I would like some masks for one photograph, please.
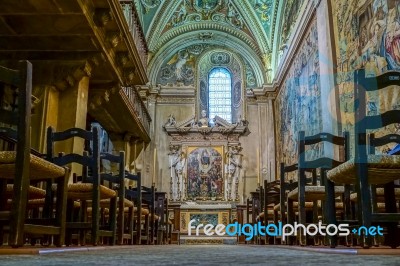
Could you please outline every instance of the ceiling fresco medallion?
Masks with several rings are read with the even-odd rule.
[[[219,0],[193,0],[193,6],[196,10],[198,12],[204,13],[207,15],[212,13],[219,9],[222,3],[221,2],[223,1]]]

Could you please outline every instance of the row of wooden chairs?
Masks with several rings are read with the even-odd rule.
[[[90,132],[79,128],[68,129],[62,132],[56,132],[50,127],[47,132],[47,154],[42,154],[30,148],[30,131],[32,76],[32,65],[27,61],[22,61],[12,69],[0,66],[0,94],[11,93],[15,98],[11,110],[0,110],[0,140],[2,147],[0,154],[0,244],[3,244],[4,236],[9,235],[7,243],[15,248],[24,245],[29,237],[31,244],[36,244],[36,239],[40,239],[42,244],[69,245],[76,243],[84,246],[89,235],[91,245],[97,245],[103,243],[114,244],[132,243],[140,244],[144,238],[146,243],[152,243],[157,237],[158,228],[165,228],[167,208],[167,200],[164,193],[155,192],[155,187],[147,188],[142,186],[140,174],[134,175],[124,170],[125,156],[123,151],[116,155],[100,153],[98,131],[95,126]],[[54,154],[55,143],[73,139],[82,138],[85,148],[83,154]],[[101,172],[101,162],[106,160],[117,165],[114,173]],[[73,183],[69,183],[70,164],[82,165],[82,174],[74,173]],[[127,180],[136,181],[136,187],[124,188]],[[166,237],[170,234],[166,233],[157,238],[161,241]]]
[[[296,221],[305,225],[321,221],[323,225],[334,224],[349,224],[351,229],[356,229],[357,233],[345,238],[340,242],[346,245],[357,244],[367,248],[374,244],[379,244],[379,239],[370,235],[363,230],[357,232],[358,228],[364,227],[368,228],[372,225],[379,225],[385,229],[384,244],[393,248],[400,245],[399,231],[400,213],[399,209],[400,189],[393,181],[400,178],[400,163],[399,156],[393,155],[375,155],[376,148],[391,143],[400,143],[400,135],[392,134],[377,138],[366,130],[383,128],[394,123],[400,123],[400,110],[391,110],[379,115],[371,116],[366,116],[366,92],[377,90],[393,85],[400,85],[400,73],[392,71],[375,78],[366,78],[363,69],[355,72],[355,104],[357,108],[355,114],[355,156],[350,158],[350,140],[348,132],[339,137],[328,133],[322,133],[306,137],[304,132],[299,132],[298,143],[298,163],[291,165],[281,164],[279,185],[277,182],[266,183],[252,194],[252,200],[248,202],[247,212],[254,217],[248,221],[253,222],[261,220],[265,223],[279,221],[292,224]],[[335,248],[339,243],[337,236],[332,236],[308,239],[301,234],[298,238],[291,237],[284,243],[291,244],[297,243],[301,245],[323,243]],[[322,156],[318,158],[308,159],[307,154],[310,150],[318,148],[317,144],[323,146],[324,155],[334,150],[334,145],[342,153],[341,160],[336,160],[328,156]],[[276,196],[279,190],[279,204]],[[274,243],[281,242],[275,238]],[[272,207],[274,211],[270,216]],[[298,178],[290,179],[289,176]]]

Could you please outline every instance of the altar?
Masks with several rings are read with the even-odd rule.
[[[236,212],[232,210],[236,207],[231,204],[219,202],[221,203],[218,203],[215,202],[202,204],[197,204],[193,202],[189,202],[181,205],[180,212],[180,232],[187,235],[189,228],[189,223],[191,220],[195,220],[191,225],[195,227],[199,224],[211,224],[215,227],[216,225],[221,224],[228,225],[236,216]],[[195,229],[192,228],[192,234],[195,234]]]
[[[240,137],[249,134],[246,120],[240,120],[233,125],[217,115],[211,123],[202,111],[202,117],[197,120],[193,116],[183,121],[175,121],[173,114],[164,125],[165,132],[171,137],[169,146],[170,150],[168,155],[170,175],[170,187],[169,196],[171,203],[180,205],[179,218],[179,226],[181,234],[187,234],[190,220],[195,220],[192,226],[199,224],[222,224],[229,225],[236,217],[236,206],[240,201],[239,183],[243,181],[242,159]]]

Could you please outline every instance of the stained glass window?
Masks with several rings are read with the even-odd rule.
[[[231,83],[231,73],[227,69],[223,68],[215,68],[210,71],[209,76],[209,91],[208,89],[209,96],[209,118],[212,119],[217,115],[221,117],[227,121],[231,123],[232,121],[232,107],[231,92],[232,88]]]

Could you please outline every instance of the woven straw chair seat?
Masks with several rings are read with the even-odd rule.
[[[312,210],[314,203],[312,202],[305,202],[305,206],[307,210]],[[274,207],[274,211],[280,211],[280,204],[276,204]],[[298,202],[293,202],[293,207],[294,209],[298,209],[298,204],[299,206]],[[285,206],[287,206],[287,204],[285,201]]]
[[[92,196],[93,190],[93,184],[91,183],[74,183],[68,185],[68,198],[71,199],[90,200],[94,197]],[[99,186],[100,194],[100,199],[107,199],[112,198],[117,196],[117,192],[105,186],[101,185]]]
[[[32,154],[30,154],[30,180],[39,180],[55,178],[62,177],[65,175],[65,168],[56,165]],[[13,179],[15,176],[16,151],[0,151],[0,178]]]
[[[108,199],[104,199],[100,200],[100,207],[105,208],[110,206],[110,201],[112,200]],[[133,202],[127,199],[124,199],[124,206],[130,208],[128,207],[132,207],[134,206]],[[119,200],[119,198],[117,198],[117,203]],[[125,211],[125,208],[124,209]]]
[[[368,155],[367,161],[368,169],[368,180],[369,184],[385,184],[395,180],[399,179],[400,175],[400,156],[396,155]],[[354,158],[327,172],[327,178],[331,180],[332,182],[342,184],[355,184],[358,180],[356,172],[355,162]]]
[[[273,210],[268,210],[268,218],[271,219],[273,218],[274,212]],[[256,218],[257,220],[261,218],[264,218],[265,216],[265,212],[261,212]]]
[[[384,189],[382,188],[377,188],[376,191],[377,201],[383,202],[384,200]],[[395,196],[396,200],[400,200],[400,188],[395,188]],[[351,193],[350,198],[351,201],[356,202],[357,200],[357,193]]]
[[[305,186],[305,197],[306,201],[321,200],[325,200],[326,195],[324,186]],[[298,188],[293,189],[290,193],[289,191],[288,198],[289,198],[293,200],[297,200],[298,198]],[[340,194],[344,193],[344,187],[342,186],[335,186],[335,192],[336,196],[340,195]]]
[[[29,186],[28,191],[28,199],[41,199],[45,197],[46,193],[46,191],[40,188],[35,187],[33,186]],[[12,199],[14,194],[14,185],[12,184],[7,184],[6,193],[6,198],[8,199]]]
[[[149,214],[150,220],[152,217],[154,221],[161,219],[160,218],[158,215],[154,214],[154,216],[151,214]]]
[[[87,214],[88,218],[91,218],[92,214],[92,207],[87,207]],[[103,214],[107,216],[109,215],[109,208],[102,208]]]
[[[150,213],[148,209],[144,208],[142,208],[141,211],[141,215],[149,215],[149,213]],[[137,213],[137,207],[134,207],[134,212]]]
[[[27,207],[29,209],[33,208],[37,208],[44,207],[45,202],[45,198],[42,198],[38,199],[32,199],[28,200]],[[7,201],[7,210],[11,207],[12,201],[13,200],[9,199]],[[80,202],[76,201],[74,201],[74,208],[79,208],[80,206]]]

